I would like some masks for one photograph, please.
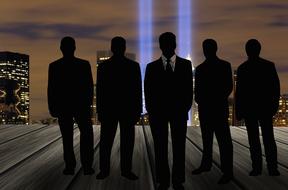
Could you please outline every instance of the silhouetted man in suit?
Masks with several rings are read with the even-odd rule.
[[[266,157],[267,166],[269,175],[274,176],[281,175],[277,169],[277,149],[274,137],[273,128],[273,115],[277,112],[279,104],[280,90],[280,83],[274,63],[261,58],[259,56],[261,49],[261,45],[256,39],[251,39],[246,44],[246,52],[249,59],[240,65],[237,71],[236,100],[236,108],[237,118],[245,120],[250,148],[250,152],[252,163],[252,170],[249,175],[254,176],[260,175],[262,171],[262,157],[261,146],[259,136],[259,124],[261,128]]]
[[[139,64],[125,57],[126,43],[125,39],[121,37],[114,37],[111,42],[111,49],[113,56],[109,59],[98,65],[96,93],[97,95],[97,107],[98,118],[101,123],[100,150],[100,172],[97,176],[97,179],[103,179],[109,176],[111,151],[117,128],[118,122],[120,126],[120,143],[121,165],[121,175],[129,179],[134,180],[139,178],[131,171],[132,167],[132,162],[135,134],[135,125],[141,116],[142,108],[142,90],[141,73]]]
[[[173,151],[173,159],[172,178],[173,188],[177,190],[184,189],[183,184],[185,181],[185,148],[187,125],[188,113],[192,105],[193,91],[192,65],[190,61],[179,57],[175,54],[176,44],[176,37],[172,32],[167,32],[160,35],[159,40],[160,48],[162,52],[162,56],[157,60],[147,65],[145,77],[145,94],[146,108],[148,112],[151,129],[154,141],[156,169],[156,178],[160,185],[157,189],[168,189],[170,185],[170,171],[168,163],[168,122],[170,125]]]
[[[195,76],[195,100],[198,104],[198,108],[203,144],[203,150],[202,161],[200,167],[192,172],[194,174],[201,174],[199,173],[210,171],[212,163],[213,137],[215,133],[219,145],[221,164],[221,168],[223,175],[218,182],[220,184],[228,183],[233,177],[233,148],[230,130],[228,122],[229,111],[228,104],[228,99],[233,87],[231,65],[226,61],[219,59],[216,54],[217,50],[217,44],[215,40],[211,39],[206,39],[203,43],[203,52],[206,59],[203,63],[196,67]]]
[[[73,175],[76,163],[73,147],[73,127],[74,121],[77,123],[80,131],[80,147],[81,163],[83,168],[84,174],[89,175],[93,174],[95,172],[92,168],[94,151],[93,150],[93,130],[91,120],[91,108],[93,96],[93,80],[90,65],[88,61],[80,59],[74,56],[75,48],[76,50],[75,41],[72,37],[64,37],[61,41],[60,49],[62,50],[63,57],[49,65],[48,88],[48,102],[50,114],[54,117],[57,117],[62,136],[63,144],[64,158],[66,166],[63,173],[67,175]]]

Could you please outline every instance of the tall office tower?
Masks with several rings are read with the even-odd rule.
[[[97,56],[96,67],[99,66],[97,65],[108,59],[113,55],[111,51],[109,50],[100,50],[96,52],[97,54],[96,58]],[[93,101],[92,112],[92,120],[93,124],[97,124],[96,125],[100,124],[98,120],[98,117],[96,111],[96,94],[94,93]],[[125,56],[130,59],[135,61],[136,59],[136,54],[127,52],[129,53],[125,53]],[[96,88],[95,84],[94,86],[94,90]],[[96,90],[93,91],[96,92]],[[97,84],[97,81],[96,82]]]
[[[279,101],[279,107],[277,112],[273,118],[273,122],[274,126],[281,126],[283,127],[288,125],[288,94],[283,94],[285,95],[281,95]]]
[[[24,54],[9,52],[0,52],[0,113],[0,124],[29,124],[29,56]]]

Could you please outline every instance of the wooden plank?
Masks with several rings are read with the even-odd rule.
[[[0,124],[0,130],[6,129],[12,127],[10,126],[14,126],[10,124],[11,125],[5,124]]]
[[[206,172],[205,174],[199,175],[192,175],[192,171],[200,166],[202,155],[201,149],[200,148],[198,144],[197,145],[192,142],[189,136],[189,140],[187,137],[186,144],[186,179],[185,188],[188,189],[207,189],[226,190],[232,190],[230,189],[237,190],[242,188],[233,182],[223,185],[218,185],[217,183],[220,178],[222,174],[218,166],[216,166],[213,162],[213,166],[210,172]],[[190,128],[192,127],[187,127]]]
[[[275,140],[286,145],[287,147],[288,145],[288,133],[278,130],[274,130],[275,138]]]
[[[60,139],[43,149],[42,151],[35,154],[25,161],[19,166],[10,170],[0,177],[0,184],[1,188],[6,189],[35,189],[48,190],[55,189],[64,190],[72,180],[74,176],[68,176],[61,174],[64,167],[63,155],[62,144],[62,140]],[[77,129],[74,134],[74,146],[75,154],[77,162],[76,168],[76,172],[80,170],[80,154],[79,149],[80,145],[79,141],[80,139],[79,130]],[[99,142],[99,127],[94,127],[94,142]]]
[[[186,153],[185,166],[186,164],[185,171],[185,175],[186,180],[184,184],[185,189],[207,189],[226,190],[224,189],[230,190],[232,189],[237,190],[242,188],[238,187],[235,183],[230,183],[226,185],[218,185],[217,182],[220,177],[221,177],[221,173],[218,167],[213,167],[211,171],[212,172],[207,173],[204,175],[192,175],[192,170],[197,168],[200,164],[201,160],[201,153],[198,148],[196,148],[188,139],[186,142]],[[154,169],[153,171],[155,176],[154,150],[153,145],[153,140],[150,128],[148,125],[145,129],[150,148],[147,150],[152,151],[150,154],[153,155],[153,163]],[[169,130],[169,156],[168,154],[169,159],[170,171],[172,168],[173,161],[172,148],[171,135]],[[172,189],[172,187],[169,188]]]
[[[286,145],[287,147],[288,145],[288,132],[287,134],[283,128],[283,130],[279,130],[280,127],[274,127],[275,140]],[[236,129],[240,129],[246,131],[247,134],[247,130],[246,127],[235,127]],[[260,128],[259,127],[260,135],[262,135],[261,132]]]
[[[146,149],[146,145],[144,141],[144,137],[143,130],[141,126],[136,126],[135,135],[135,144],[133,158],[133,167],[132,169],[139,178],[139,180],[133,181],[128,180],[122,177],[121,178],[120,159],[120,140],[119,136],[120,134],[118,128],[111,154],[111,166],[110,175],[107,179],[103,180],[97,180],[95,176],[90,176],[88,177],[80,175],[71,185],[68,189],[85,189],[90,190],[98,189],[105,190],[116,189],[121,190],[133,189],[146,190],[153,189],[152,175],[150,170],[149,161]],[[99,168],[99,149],[95,153],[95,161],[94,168]]]
[[[274,127],[275,130],[278,130],[283,132],[288,133],[288,127],[287,126],[285,127]]]
[[[57,139],[61,137],[60,131],[58,126],[50,126],[42,130],[35,132],[29,134],[18,138],[12,141],[10,141],[4,144],[0,145],[0,163],[1,161],[0,170],[0,174],[4,172],[8,169],[24,159],[28,157],[49,144]]]
[[[288,186],[287,177],[287,170],[281,167],[279,169],[282,175],[277,177],[272,177],[268,175],[265,169],[262,176],[254,177],[249,176],[248,174],[251,169],[250,161],[250,157],[248,148],[237,143],[233,142],[234,150],[234,171],[235,181],[245,189],[250,190],[257,189],[266,190],[273,189],[286,190]],[[199,128],[188,128],[188,135],[191,140],[197,144],[202,144],[201,133]],[[219,152],[218,145],[215,138],[214,139],[213,147],[214,161],[218,164],[220,164],[219,157]],[[231,138],[235,138],[234,134]],[[235,129],[231,128],[232,132]]]
[[[36,124],[38,125],[20,125],[10,126],[5,129],[2,129],[0,132],[0,145],[2,144],[10,141],[33,132],[40,130],[48,126],[46,125],[40,125]]]
[[[288,146],[285,144],[281,143],[277,141],[276,142],[278,154],[278,161],[282,166],[287,168],[288,170],[288,160],[286,155],[287,155],[288,150]],[[247,147],[247,148],[251,147],[249,145],[248,139],[247,132],[248,131],[240,129],[235,127],[231,132],[233,136],[235,141]],[[262,153],[265,158],[265,155],[263,143],[261,143],[262,149]],[[275,134],[275,138],[278,139],[279,137],[276,132]],[[263,142],[262,140],[262,136],[260,136],[260,141]],[[265,165],[265,160],[264,163]]]

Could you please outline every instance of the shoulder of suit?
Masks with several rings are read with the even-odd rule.
[[[133,60],[126,57],[125,56],[125,61],[132,65],[137,65],[135,66],[139,65],[139,63]]]
[[[158,59],[154,61],[147,64],[147,67],[152,67],[160,63],[162,63],[161,57],[160,59]]]
[[[89,64],[89,61],[76,57],[75,58],[76,62],[78,63],[85,64]]]
[[[191,64],[191,61],[187,59],[185,59],[181,57],[177,56],[176,59],[176,61],[181,62],[188,64]]]
[[[267,66],[270,65],[268,66],[272,66],[276,65],[272,62],[268,60],[261,58],[259,59],[261,63],[266,64]]]
[[[49,64],[49,67],[54,67],[62,63],[62,58],[61,58],[57,60],[56,60]]]

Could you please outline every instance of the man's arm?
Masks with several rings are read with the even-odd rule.
[[[93,103],[93,94],[94,96],[93,90],[94,92],[93,85],[93,78],[91,70],[91,67],[89,62],[87,62],[87,83],[88,91],[87,96],[88,94],[88,99],[89,105],[92,105]]]
[[[186,90],[187,88],[186,97],[186,107],[188,112],[191,109],[193,100],[193,77],[192,64],[189,60],[187,66],[188,67],[187,69],[187,73],[186,77],[187,85]]]
[[[152,100],[151,93],[151,89],[153,84],[151,83],[153,83],[151,73],[151,68],[149,67],[152,67],[148,64],[146,68],[144,82],[144,88],[145,100],[146,110],[149,112],[147,113],[151,112],[151,98]]]
[[[228,98],[231,93],[233,89],[233,85],[232,70],[231,65],[229,62],[227,65],[227,73],[225,81],[228,83],[226,83],[225,94],[225,98]]]
[[[280,82],[275,66],[273,62],[272,65],[272,70],[271,68],[272,76],[272,101],[273,105],[272,112],[272,116],[275,115],[278,110],[279,106],[280,90]]]
[[[102,106],[103,100],[103,70],[102,72],[103,68],[103,65],[101,64],[99,64],[97,68],[97,72],[96,89],[96,108],[98,115],[98,120],[100,121],[102,120],[103,104]]]
[[[55,84],[56,84],[53,68],[51,64],[49,65],[48,74],[48,82],[47,95],[48,103],[48,107],[50,114],[52,117],[56,117],[57,115],[56,106],[55,88]]]
[[[137,105],[136,103],[137,109],[137,113],[139,114],[139,118],[140,117],[143,110],[142,109],[142,85],[141,70],[139,64],[140,63],[137,63],[136,70],[136,89]]]
[[[243,92],[242,87],[243,89],[242,84],[243,86],[242,81],[242,76],[241,71],[238,67],[237,72],[236,86],[235,99],[236,115],[237,120],[239,120],[243,119],[243,111],[241,105],[243,105],[242,98],[242,90]]]

